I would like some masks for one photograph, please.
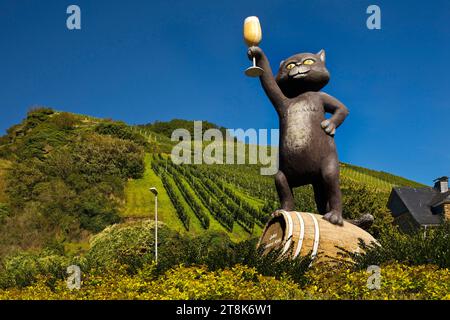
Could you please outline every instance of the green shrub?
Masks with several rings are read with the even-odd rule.
[[[381,265],[380,289],[370,289],[367,285],[370,274],[366,270],[356,271],[349,269],[324,265],[318,265],[306,273],[307,283],[302,286],[285,277],[279,279],[262,275],[254,268],[240,265],[214,271],[201,266],[178,266],[169,270],[159,277],[154,278],[143,272],[130,276],[120,270],[98,273],[82,272],[82,289],[70,291],[64,280],[49,281],[49,277],[37,277],[38,281],[29,287],[0,290],[0,300],[9,299],[44,299],[59,300],[81,299],[102,300],[127,299],[160,300],[171,299],[183,300],[208,299],[224,300],[229,299],[263,300],[326,299],[347,299],[351,300],[374,299],[418,299],[450,299],[450,270],[430,265],[416,266],[411,267],[399,264]],[[149,266],[149,272],[151,275],[153,266]]]
[[[35,127],[39,124],[45,121],[49,118],[50,115],[54,114],[54,113],[53,109],[45,107],[33,107],[28,111],[27,116],[25,123],[25,128],[24,130],[26,131]]]
[[[368,245],[361,243],[360,245],[362,249],[360,253],[355,253],[345,252],[344,254],[353,260],[357,268],[363,269],[370,265],[379,265],[392,262],[398,262],[408,265],[419,265],[432,264],[444,268],[450,268],[450,243],[449,239],[450,231],[450,222],[447,222],[436,228],[429,228],[425,234],[422,230],[412,234],[405,234],[400,232],[396,227],[386,228],[378,239],[380,246],[376,245]]]
[[[0,287],[4,288],[9,287],[24,287],[29,285],[36,281],[39,276],[43,276],[47,277],[48,283],[53,283],[57,279],[63,279],[66,275],[66,270],[69,265],[73,263],[81,264],[79,263],[83,260],[74,260],[60,255],[52,251],[44,250],[38,253],[28,252],[19,252],[6,257],[0,270]]]
[[[71,151],[80,174],[84,175],[87,180],[95,183],[107,176],[118,176],[124,179],[131,178],[141,178],[144,172],[145,167],[144,160],[144,151],[140,146],[130,141],[118,139],[108,136],[104,136],[96,134],[85,134],[79,142],[74,145]]]
[[[135,142],[135,143],[144,147],[149,147],[149,143],[147,141],[145,137],[133,131],[129,126],[122,122],[101,122],[95,127],[95,131],[100,134],[104,135],[108,135],[125,140],[129,140]]]
[[[379,300],[396,299],[415,299],[419,300],[426,299],[450,299],[450,269],[439,269],[438,267],[431,265],[407,266],[402,264],[392,263],[380,266],[380,289],[372,289],[368,287],[368,282],[371,283],[369,278],[372,274],[365,269],[357,271],[348,268],[334,267],[323,265],[318,266],[312,269],[307,273],[308,285],[303,288],[306,295],[315,299],[343,299],[358,300],[375,299]]]
[[[212,272],[203,267],[186,267],[180,266],[166,272],[166,273],[158,279],[149,279],[145,276],[139,275],[130,276],[119,272],[99,274],[84,274],[81,289],[70,291],[64,281],[57,281],[55,285],[49,287],[45,277],[33,285],[24,289],[16,289],[0,290],[0,300],[7,299],[46,299],[57,300],[61,299],[68,300],[76,299],[105,300],[125,299],[162,300],[174,299],[178,300],[221,299],[250,299],[254,300],[277,299],[300,299],[305,297],[299,286],[288,279],[277,280],[272,277],[266,277],[257,273],[255,269],[242,266],[236,266],[232,268]]]
[[[81,122],[79,118],[73,114],[66,112],[63,112],[56,114],[51,118],[51,122],[55,124],[58,129],[66,131],[67,130],[72,130],[76,127],[75,126],[80,124]]]
[[[177,237],[175,242],[169,243],[162,249],[158,264],[155,268],[156,273],[160,274],[172,267],[181,264],[188,266],[195,265],[203,265],[207,266],[209,270],[217,270],[225,268],[230,268],[238,264],[241,264],[256,268],[259,273],[266,276],[273,276],[279,279],[285,276],[289,276],[294,282],[301,283],[305,282],[304,275],[309,267],[311,260],[309,256],[305,257],[299,257],[293,260],[288,257],[288,254],[282,255],[282,249],[274,250],[263,256],[263,248],[257,249],[257,239],[253,239],[237,243],[233,243],[226,233],[208,231],[201,236],[195,237]]]
[[[134,222],[110,226],[98,234],[92,237],[90,244],[90,248],[86,256],[89,267],[104,270],[116,270],[125,265],[128,272],[134,273],[145,264],[150,263],[154,260],[154,229],[155,225],[154,221],[145,221],[143,222]],[[166,252],[170,251],[171,246],[178,235],[166,227],[163,223],[158,223],[158,233],[159,247],[161,251]]]

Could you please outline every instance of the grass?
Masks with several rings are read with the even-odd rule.
[[[177,216],[174,208],[167,194],[159,177],[152,171],[150,164],[151,158],[149,154],[146,154],[145,159],[145,165],[146,167],[143,178],[139,179],[129,180],[125,189],[126,199],[126,203],[121,212],[123,217],[130,218],[148,218],[153,219],[154,215],[154,196],[150,193],[149,188],[156,187],[158,191],[158,219],[165,222],[168,227],[178,231],[184,230],[184,228]]]

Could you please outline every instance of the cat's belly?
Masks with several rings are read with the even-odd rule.
[[[321,127],[321,123],[325,118],[323,108],[314,105],[307,101],[301,101],[289,107],[281,123],[280,150],[280,168],[288,172],[292,175],[312,173],[319,172],[322,161],[322,157],[334,150],[334,142],[333,138],[326,134]]]
[[[324,138],[323,131],[320,125],[324,118],[324,114],[322,110],[307,101],[301,101],[289,107],[283,120],[281,133],[282,137],[281,145],[284,150],[294,152],[301,152],[306,151],[312,147],[314,143],[319,142],[316,140]]]

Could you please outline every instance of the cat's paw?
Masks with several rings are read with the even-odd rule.
[[[263,52],[261,48],[256,46],[251,46],[250,48],[249,46],[248,52],[247,52],[249,60],[252,60],[254,56],[257,60],[262,56]]]
[[[323,218],[333,224],[338,225],[343,225],[343,221],[342,214],[336,211],[330,211],[323,216]]]
[[[335,135],[336,130],[336,126],[332,121],[328,120],[325,120],[321,122],[321,126],[328,135],[333,136]]]

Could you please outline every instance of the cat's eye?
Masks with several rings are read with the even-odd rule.
[[[291,63],[287,65],[286,68],[286,69],[290,70],[294,68],[295,67],[295,63]]]
[[[311,65],[315,63],[316,62],[312,59],[307,59],[302,63],[305,65]]]

